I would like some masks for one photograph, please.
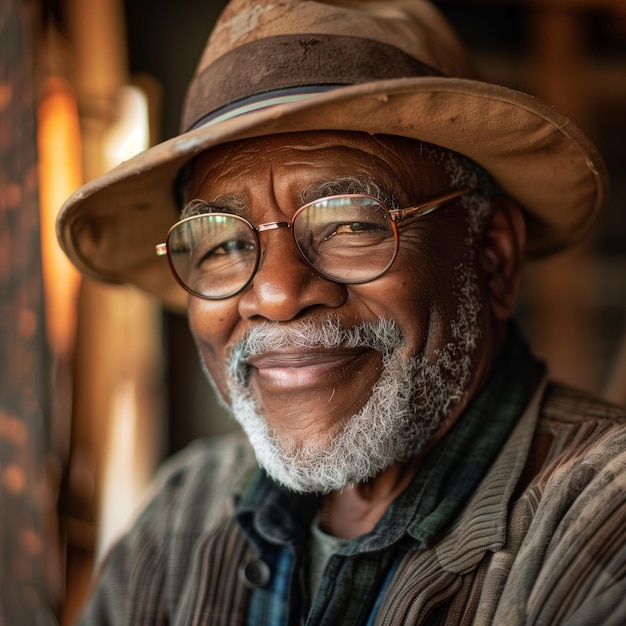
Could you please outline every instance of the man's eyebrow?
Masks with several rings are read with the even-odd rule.
[[[398,202],[393,194],[372,180],[367,178],[345,177],[344,178],[327,181],[321,181],[310,184],[301,194],[301,202],[305,204],[326,196],[353,194],[359,194],[371,196],[375,198],[384,204],[389,208],[398,208]]]
[[[181,219],[183,219],[201,214],[210,213],[230,213],[238,215],[245,216],[249,209],[248,204],[245,200],[233,194],[224,194],[217,197],[211,201],[196,199],[191,201],[186,205],[181,213]]]

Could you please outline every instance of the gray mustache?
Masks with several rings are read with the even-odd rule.
[[[236,344],[228,360],[228,371],[230,376],[239,383],[245,383],[247,378],[247,361],[250,357],[270,351],[284,349],[304,349],[323,348],[332,349],[343,348],[350,349],[361,347],[377,350],[385,357],[401,346],[403,342],[402,332],[395,321],[383,318],[370,322],[364,321],[353,327],[344,328],[339,317],[329,317],[321,322],[312,320],[298,320],[290,323],[264,322],[252,328],[243,339]]]

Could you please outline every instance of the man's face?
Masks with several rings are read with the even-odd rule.
[[[349,285],[329,281],[313,271],[299,255],[289,228],[261,232],[261,261],[254,279],[241,293],[221,301],[189,298],[190,325],[204,364],[219,391],[249,435],[262,465],[277,479],[299,490],[326,491],[369,478],[393,463],[420,453],[443,435],[485,379],[492,352],[484,295],[465,209],[460,202],[454,202],[430,214],[401,223],[399,256],[383,276],[369,283]],[[363,192],[406,207],[448,191],[451,186],[445,164],[428,153],[419,154],[417,142],[349,133],[302,133],[247,140],[210,150],[196,161],[188,198],[206,200],[215,210],[240,213],[254,225],[289,220],[304,202],[327,195],[333,189]]]

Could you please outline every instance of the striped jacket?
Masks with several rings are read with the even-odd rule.
[[[498,457],[455,524],[431,549],[408,552],[397,570],[377,615],[377,624],[570,625],[626,624],[626,415],[624,410],[557,385],[544,385],[530,403]],[[80,625],[175,626],[245,624],[250,591],[239,572],[254,556],[233,518],[233,494],[256,463],[244,436],[237,434],[221,439],[197,442],[169,462],[158,481],[156,494],[130,531],[108,555],[97,587]]]

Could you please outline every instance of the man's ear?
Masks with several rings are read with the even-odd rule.
[[[526,236],[525,222],[519,205],[512,199],[506,196],[498,196],[492,200],[492,208],[485,227],[479,251],[479,257],[482,263],[484,282],[494,319],[501,321],[509,319],[513,314],[516,304],[521,281],[521,274]]]

